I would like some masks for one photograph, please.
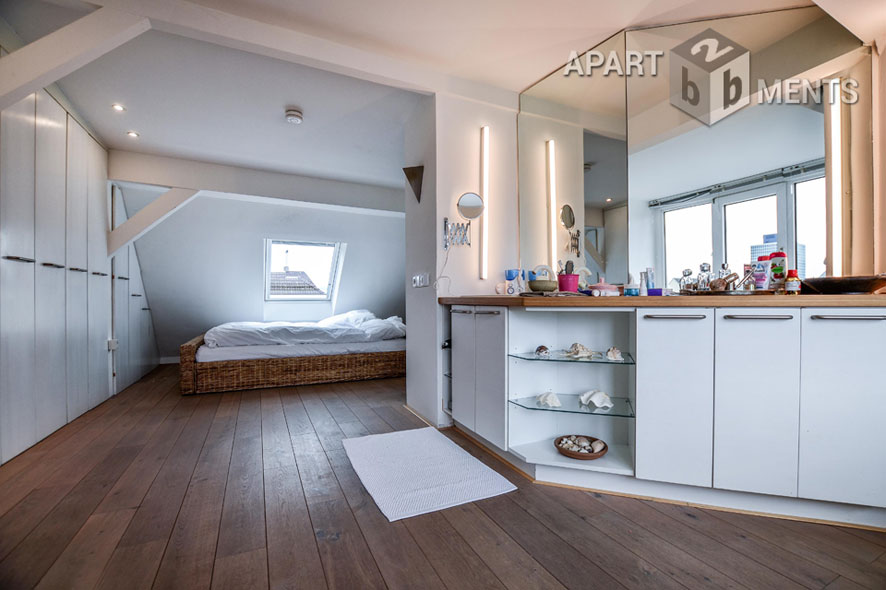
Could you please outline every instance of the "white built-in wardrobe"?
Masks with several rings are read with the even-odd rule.
[[[111,197],[107,176],[107,152],[46,91],[39,91],[0,113],[0,462],[5,462],[134,382],[157,365],[157,354],[150,313],[134,248],[129,245],[111,259],[106,248],[111,219]],[[120,344],[114,352],[108,342],[116,338]]]

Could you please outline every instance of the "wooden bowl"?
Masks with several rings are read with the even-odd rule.
[[[559,453],[570,458],[581,460],[591,460],[600,458],[608,452],[608,445],[603,441],[605,446],[599,453],[581,453],[567,450],[560,447],[559,444],[561,440],[570,436],[583,436],[592,442],[600,440],[594,437],[586,435],[564,435],[555,439],[554,444],[555,447]]]
[[[538,292],[552,292],[558,290],[558,282],[555,280],[535,280],[533,281],[529,281],[528,285],[531,291]]]

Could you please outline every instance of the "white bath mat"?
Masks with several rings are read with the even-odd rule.
[[[447,508],[513,491],[517,488],[500,475],[473,457],[434,428],[425,428],[347,439],[342,441],[353,468],[381,511],[390,521],[394,521]]]

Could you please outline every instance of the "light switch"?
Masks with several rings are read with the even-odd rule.
[[[412,283],[414,288],[420,288],[429,286],[429,273],[421,273],[413,276],[412,279]]]

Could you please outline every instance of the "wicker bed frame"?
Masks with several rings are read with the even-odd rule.
[[[202,335],[180,346],[180,386],[182,395],[251,389],[387,378],[404,376],[406,372],[406,351],[379,352],[336,355],[204,362],[196,362],[196,350],[205,342]]]

